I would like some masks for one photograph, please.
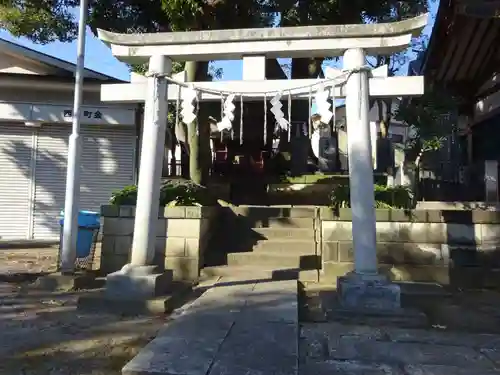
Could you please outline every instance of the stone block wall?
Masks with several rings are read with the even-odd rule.
[[[477,287],[500,286],[500,211],[476,209],[426,210],[417,209],[409,213],[402,210],[376,210],[377,226],[377,250],[380,270],[395,280],[435,282],[465,287],[473,286]],[[158,220],[155,264],[173,270],[176,280],[197,280],[211,237],[220,230],[227,230],[227,226],[215,225],[220,207],[173,207],[163,209]],[[352,213],[350,209],[342,209],[336,212],[326,207],[303,207],[273,207],[236,207],[234,211],[255,221],[254,226],[259,226],[257,222],[260,217],[275,217],[279,210],[288,210],[284,216],[294,219],[294,228],[313,228],[317,256],[321,258],[322,278],[327,281],[332,281],[352,270],[354,260],[352,236]],[[118,270],[129,261],[134,223],[135,207],[102,206],[103,228],[101,270],[106,274]],[[226,247],[233,249],[249,246],[242,238],[235,238],[236,243]],[[303,209],[308,211],[307,224],[302,222]],[[277,218],[275,226],[281,229]],[[292,230],[288,222],[286,229]],[[230,237],[224,235],[225,242]]]
[[[154,263],[161,268],[173,270],[175,280],[194,281],[198,279],[200,269],[203,265],[203,258],[212,234],[212,226],[215,222],[218,207],[166,207],[161,209],[157,224],[156,235],[156,243]],[[135,215],[135,206],[114,206],[108,205],[101,208],[102,228],[101,273],[106,274],[119,270],[130,261]]]
[[[496,269],[500,269],[500,212],[479,210],[416,210],[409,213],[402,210],[377,210],[377,251],[380,269],[395,280],[429,281],[466,286],[488,286],[492,284],[499,286]],[[320,239],[322,250],[323,274],[328,279],[337,277],[353,269],[352,216],[351,209],[342,209],[336,213],[327,208],[321,208],[320,212],[321,228]]]

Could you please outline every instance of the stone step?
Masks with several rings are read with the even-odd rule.
[[[261,266],[268,269],[271,268],[288,268],[311,269],[319,269],[320,265],[319,257],[312,255],[307,255],[303,256],[297,255],[285,255],[256,252],[243,252],[241,253],[229,253],[227,256],[227,261],[230,266],[236,265],[239,266]]]
[[[297,242],[308,243],[313,244],[315,240],[315,234],[314,229],[306,229],[296,228],[292,229],[282,228],[229,228],[223,233],[219,233],[219,248],[222,246],[228,250],[228,252],[233,252],[232,248],[238,251],[246,249],[249,251],[258,244],[266,242],[286,241],[290,243]]]
[[[304,255],[316,255],[316,243],[311,240],[307,241],[301,240],[259,240],[253,247],[253,252],[261,254],[264,253],[271,253],[275,254],[299,256]]]
[[[318,212],[318,208],[311,206],[294,207],[286,206],[235,206],[230,209],[236,214],[244,217],[264,219],[267,218],[315,218]]]
[[[269,279],[276,280],[298,280],[312,282],[318,282],[318,270],[282,269],[277,268],[273,269],[264,269],[258,266],[230,266],[224,265],[222,266],[218,266],[206,267],[201,270],[201,276],[203,279],[207,279],[215,277],[223,277],[236,278],[244,280],[265,280]]]
[[[245,217],[240,219],[245,223],[254,229],[257,228],[278,228],[291,230],[300,229],[314,229],[314,219],[310,218],[278,218],[274,217],[266,218],[257,218]]]
[[[301,240],[314,240],[315,236],[315,232],[314,229],[310,228],[305,229],[301,228],[252,228],[252,230],[260,236],[270,240],[280,239]]]

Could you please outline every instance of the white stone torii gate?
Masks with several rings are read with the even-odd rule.
[[[108,276],[108,288],[112,287],[113,276],[130,278],[128,284],[132,290],[140,283],[144,289],[144,277],[148,278],[153,289],[160,275],[151,274],[154,249],[167,111],[167,102],[181,98],[184,88],[170,84],[164,77],[171,76],[171,61],[204,61],[230,59],[243,59],[243,81],[193,82],[192,87],[214,91],[232,92],[243,95],[245,100],[263,100],[263,92],[291,92],[294,98],[309,99],[309,87],[322,81],[326,87],[333,81],[304,79],[294,80],[265,80],[265,58],[286,58],[343,56],[344,71],[355,71],[349,75],[345,85],[335,88],[335,98],[345,97],[351,194],[352,219],[355,272],[350,276],[338,280],[341,300],[347,306],[367,305],[374,307],[400,307],[399,290],[395,285],[386,283],[377,272],[376,237],[372,159],[369,118],[369,97],[389,97],[421,95],[424,91],[423,77],[389,77],[379,74],[371,75],[365,69],[367,56],[392,54],[406,49],[414,36],[419,35],[427,23],[428,14],[395,23],[379,24],[317,26],[144,34],[119,34],[98,30],[98,37],[109,45],[114,56],[126,63],[149,63],[148,79],[128,84],[107,84],[101,86],[101,100],[115,102],[145,102],[145,111],[136,212],[131,262],[123,270]],[[202,92],[199,100],[220,101],[221,96]]]

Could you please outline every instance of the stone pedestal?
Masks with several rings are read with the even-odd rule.
[[[337,281],[337,289],[339,301],[343,308],[356,310],[361,312],[377,310],[384,311],[393,311],[401,309],[401,295],[400,286],[391,282],[384,277],[379,275],[375,276],[366,276],[352,273],[345,276],[339,277]]]
[[[171,270],[161,271],[155,266],[134,266],[127,264],[122,269],[107,276],[105,289],[91,294],[81,296],[78,300],[78,308],[85,311],[114,313],[122,315],[155,314],[163,314],[173,310],[191,289],[191,285],[172,282],[173,274]]]
[[[158,272],[156,266],[134,266],[127,264],[119,271],[112,273],[107,276],[105,294],[109,298],[115,299],[138,300],[144,300],[163,296],[170,292],[170,288],[172,284],[173,275],[171,270]]]

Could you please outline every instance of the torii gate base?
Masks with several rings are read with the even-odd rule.
[[[389,281],[383,276],[379,275],[372,279],[368,279],[362,275],[353,273],[346,276],[339,277],[337,281],[337,290],[339,301],[342,307],[349,309],[354,309],[360,311],[380,310],[393,311],[397,311],[401,309],[400,286]]]

